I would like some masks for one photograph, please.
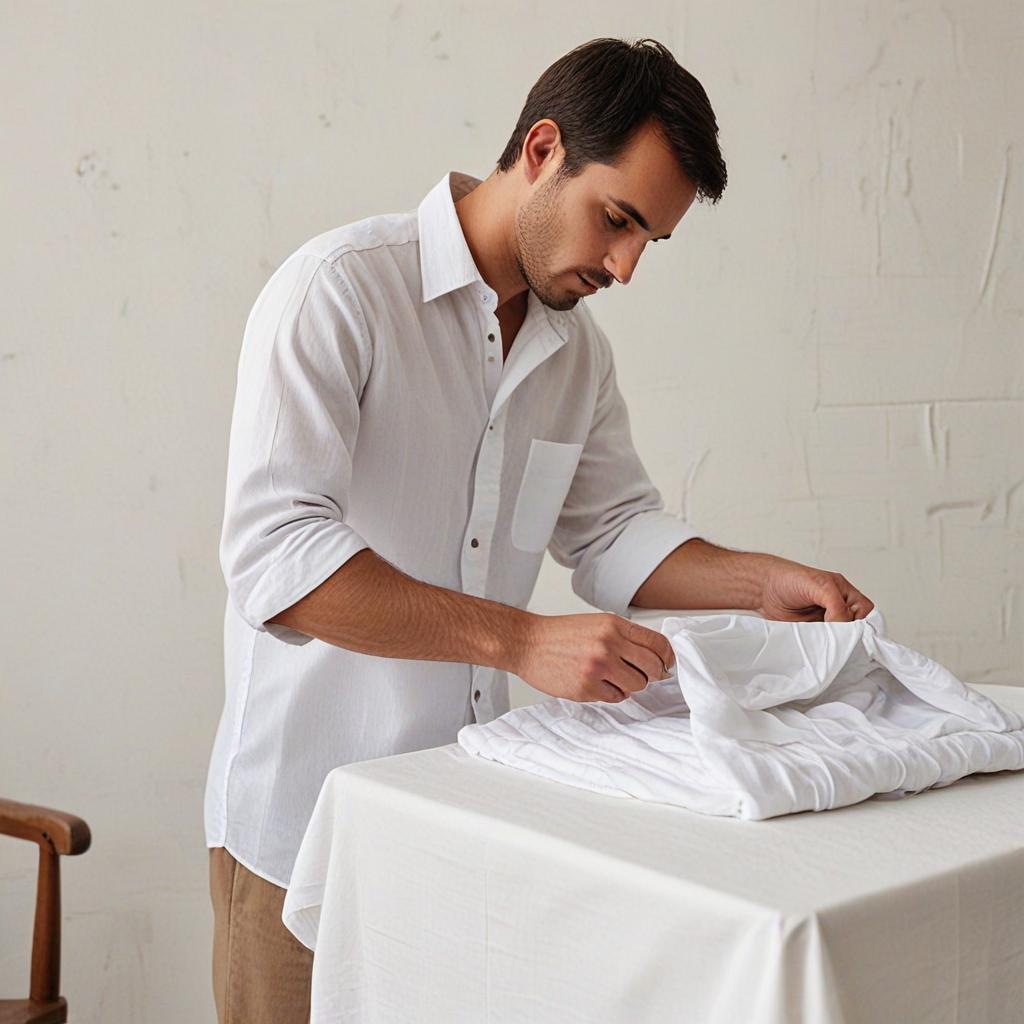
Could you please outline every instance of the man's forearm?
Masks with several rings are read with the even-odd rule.
[[[773,556],[756,553],[733,551],[715,546],[699,538],[693,538],[672,551],[658,566],[636,592],[631,603],[638,607],[664,609],[725,609],[756,610],[761,603],[766,568]]]
[[[332,644],[362,653],[391,658],[447,661],[490,666],[514,672],[534,616],[521,609],[439,587],[409,577],[367,548],[353,556],[322,584],[270,620]]]

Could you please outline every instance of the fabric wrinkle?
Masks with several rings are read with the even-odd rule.
[[[884,620],[877,611],[852,622],[784,622],[731,613],[667,617],[660,627],[676,653],[676,675],[615,704],[557,699],[513,710],[491,722],[462,727],[457,742],[470,753],[566,783],[680,806],[706,813],[758,820],[784,814],[833,809],[876,796],[891,798],[949,785],[968,774],[1024,768],[1024,721],[924,655],[883,636]]]

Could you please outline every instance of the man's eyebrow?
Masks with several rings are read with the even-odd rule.
[[[609,195],[609,199],[617,205],[646,231],[650,231],[651,229],[647,221],[632,204],[619,198]],[[671,233],[659,237],[667,240],[671,238]]]

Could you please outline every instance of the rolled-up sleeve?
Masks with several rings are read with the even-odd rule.
[[[265,285],[249,316],[244,333],[230,433],[224,518],[219,556],[230,600],[246,623],[291,644],[304,644],[312,638],[295,630],[267,621],[318,586],[367,544],[346,522],[353,453],[359,425],[359,400],[371,363],[371,346],[356,297],[341,271],[317,256],[300,252],[287,259]]]
[[[624,616],[635,593],[660,562],[682,543],[700,535],[681,518],[666,512],[661,495],[648,476],[633,446],[627,408],[617,386],[612,350],[605,336],[591,319],[597,335],[600,379],[594,415],[573,481],[552,536],[548,551],[559,564],[573,569],[572,586],[576,594],[595,607]]]

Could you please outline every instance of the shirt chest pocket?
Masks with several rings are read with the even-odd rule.
[[[514,547],[524,552],[539,553],[546,549],[572,481],[584,446],[578,443],[564,443],[533,439],[531,445],[514,508],[511,529],[511,540]]]

